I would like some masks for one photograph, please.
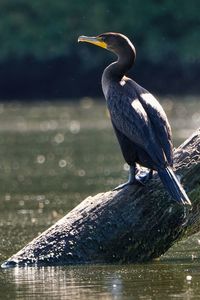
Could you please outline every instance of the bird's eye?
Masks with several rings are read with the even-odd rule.
[[[102,35],[100,36],[102,41],[105,42],[106,40],[106,36]]]

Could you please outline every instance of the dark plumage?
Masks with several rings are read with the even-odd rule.
[[[125,186],[136,182],[137,173],[136,164],[137,163],[150,169],[149,178],[153,169],[157,171],[164,185],[173,198],[173,199],[182,204],[187,204],[191,205],[190,201],[172,169],[173,164],[172,141],[171,129],[166,115],[163,109],[157,100],[149,92],[139,85],[133,80],[124,76],[134,63],[136,54],[134,46],[127,37],[121,34],[109,32],[100,35],[96,37],[87,37],[83,36],[79,37],[79,41],[88,42],[107,49],[117,54],[118,60],[110,64],[104,71],[102,77],[102,87],[104,95],[106,99],[111,118],[112,123],[122,151],[125,160],[130,166],[130,173],[128,182],[116,188],[119,189]]]

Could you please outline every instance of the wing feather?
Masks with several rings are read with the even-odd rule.
[[[157,142],[149,117],[143,106],[137,97],[131,97],[126,93],[119,93],[118,89],[118,94],[116,99],[114,99],[113,94],[111,98],[108,97],[107,102],[111,117],[113,123],[119,131],[123,134],[130,140],[138,146],[146,151],[152,159],[154,163],[159,165],[164,164],[165,160],[162,149]]]
[[[169,164],[172,165],[173,163],[173,150],[172,137],[171,128],[166,115],[162,107],[155,97],[154,96],[131,79],[128,79],[128,83],[137,95],[139,100],[147,114],[150,121],[151,121],[154,133],[155,133],[157,141],[159,142],[165,154],[166,159]]]

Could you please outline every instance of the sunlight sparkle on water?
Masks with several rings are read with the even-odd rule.
[[[64,143],[64,138],[65,140],[64,135],[65,134],[59,133],[57,133],[54,138],[54,141],[58,144],[62,143],[63,141]]]
[[[62,159],[59,161],[59,167],[63,168],[66,167],[67,163],[66,160]]]
[[[81,126],[80,127],[80,122],[76,120],[74,120],[70,122],[70,124],[69,128],[71,132],[71,133],[75,134],[79,133]]]
[[[37,163],[42,164],[44,163],[46,159],[44,155],[38,155],[36,161],[37,159]]]

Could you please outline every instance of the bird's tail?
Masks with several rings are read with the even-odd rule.
[[[178,180],[172,169],[169,167],[164,168],[166,169],[160,169],[159,168],[158,173],[163,184],[166,188],[174,200],[175,200],[181,204],[186,205],[191,205],[191,203],[186,193],[181,184]]]

